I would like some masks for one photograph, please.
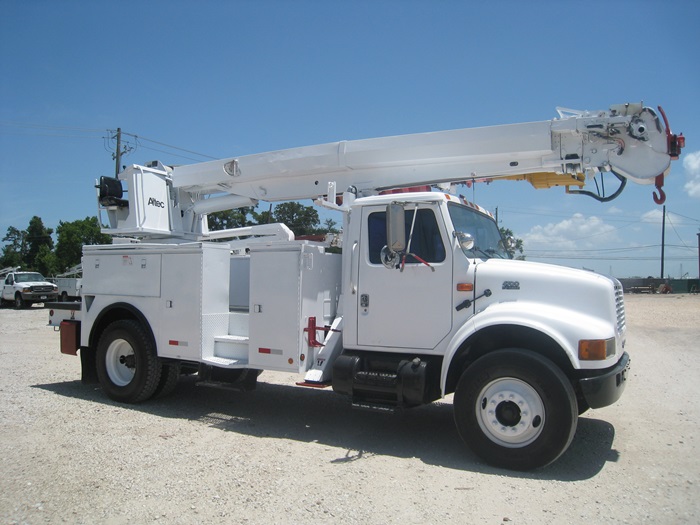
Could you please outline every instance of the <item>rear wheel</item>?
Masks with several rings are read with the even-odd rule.
[[[152,397],[156,398],[164,397],[173,392],[178,383],[181,372],[181,368],[179,363],[164,363],[162,366],[160,380]]]
[[[493,352],[479,359],[464,371],[458,383],[454,399],[455,419],[460,436],[472,450],[492,465],[517,470],[528,470],[546,465],[557,459],[570,445],[577,427],[578,411],[575,393],[567,377],[549,360],[533,352],[519,349],[507,349]]]
[[[141,324],[133,320],[126,319],[113,322],[104,331],[99,340],[97,348],[97,373],[100,384],[107,395],[114,400],[127,403],[138,403],[151,397],[154,393],[159,384],[162,366],[157,357],[155,349],[149,335]]]

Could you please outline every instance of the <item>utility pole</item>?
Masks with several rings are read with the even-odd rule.
[[[121,160],[121,128],[117,128],[117,132],[116,139],[117,140],[116,147],[116,152],[115,157],[116,161],[115,172],[115,177],[119,175],[120,170]]]
[[[665,238],[665,224],[666,208],[664,204],[663,209],[662,227],[661,250],[661,279],[664,279],[664,260]]]
[[[698,274],[700,280],[700,231],[698,234],[697,232],[698,240]]]
[[[116,160],[115,167],[115,178],[120,173],[121,169],[121,159],[122,155],[129,153],[133,149],[128,143],[122,148],[122,132],[121,128],[117,128],[116,135],[111,137],[112,139],[116,139],[116,151],[112,154],[113,160]]]

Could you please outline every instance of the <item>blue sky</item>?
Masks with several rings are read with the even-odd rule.
[[[698,277],[698,235],[700,228],[700,35],[700,1],[527,1],[458,2],[444,1],[91,1],[0,0],[0,233],[3,237],[9,225],[24,229],[35,214],[49,227],[95,214],[94,179],[114,172],[107,130],[121,129],[141,139],[128,138],[133,149],[122,163],[143,163],[157,158],[167,164],[183,164],[331,141],[549,119],[557,116],[555,106],[582,109],[606,109],[612,104],[641,101],[653,107],[663,105],[674,132],[687,136],[687,146],[667,177],[665,275]],[[498,213],[502,224],[524,240],[527,259],[592,269],[620,277],[660,275],[661,211],[652,199],[653,186],[629,185],[617,200],[603,204],[582,196],[566,195],[561,189],[533,190],[527,183],[504,181],[464,190],[465,196]]]

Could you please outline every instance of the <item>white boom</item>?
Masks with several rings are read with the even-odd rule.
[[[666,198],[661,188],[672,159],[677,158],[684,143],[683,135],[673,135],[660,107],[665,126],[655,111],[638,103],[611,106],[608,111],[577,111],[558,108],[559,118],[546,121],[328,143],[169,168],[158,164],[156,168],[130,167],[118,177],[129,182],[129,200],[142,216],[127,219],[124,211],[110,215],[111,233],[136,233],[161,235],[169,231],[187,234],[206,233],[202,218],[203,214],[257,204],[258,199],[270,202],[322,197],[332,207],[336,190],[345,191],[348,187],[355,196],[373,195],[385,189],[438,184],[442,185],[497,179],[529,180],[537,189],[563,185],[568,192],[585,194],[604,201],[613,199],[620,193],[628,179],[641,184],[655,183],[660,194],[653,197],[659,204]],[[610,172],[619,180],[619,189],[609,196],[581,189],[589,179]],[[155,196],[147,183],[139,179],[147,172],[153,173],[169,186],[169,191],[159,190]],[[149,205],[173,212],[169,217],[162,216],[157,221],[144,219]]]

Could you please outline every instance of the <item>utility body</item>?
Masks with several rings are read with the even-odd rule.
[[[83,247],[82,303],[52,304],[50,324],[61,327],[61,352],[81,355],[83,381],[98,381],[112,399],[133,404],[174,389],[182,369],[197,370],[201,383],[253,389],[262,370],[302,373],[302,386],[331,387],[360,407],[388,410],[424,405],[454,392],[455,419],[460,435],[473,450],[490,463],[513,469],[531,469],[555,461],[571,443],[580,412],[614,403],[624,391],[630,361],[625,348],[625,314],[622,288],[617,280],[590,272],[511,259],[492,214],[454,194],[455,185],[464,181],[503,178],[528,180],[537,187],[563,186],[578,194],[588,178],[612,172],[619,181],[654,182],[660,194],[664,176],[683,144],[649,107],[628,104],[597,112],[563,111],[552,121],[333,143],[171,168],[158,163],[128,167],[115,179],[103,177],[97,185],[101,213],[106,213],[114,244]],[[275,201],[308,198],[343,214],[342,253],[330,253],[329,244],[298,240],[282,223],[209,232],[205,215],[214,211],[252,205],[259,200]]]
[[[64,302],[76,300],[80,300],[81,296],[82,276],[82,269],[81,265],[76,265],[65,272],[58,275],[54,278],[52,280],[58,288],[58,300]]]

